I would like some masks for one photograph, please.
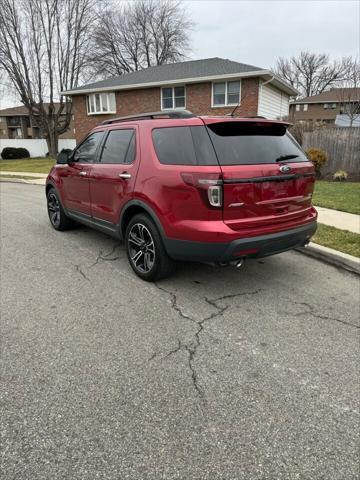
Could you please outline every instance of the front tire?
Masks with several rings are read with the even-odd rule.
[[[47,194],[47,207],[49,219],[51,224],[54,229],[60,231],[64,231],[73,228],[74,222],[68,217],[66,215],[61,204],[58,193],[54,188],[50,188]]]
[[[174,263],[168,255],[165,249],[160,235],[156,226],[149,216],[145,214],[138,214],[131,219],[126,229],[125,238],[127,254],[130,265],[136,274],[142,279],[146,281],[155,281],[169,276],[174,271]]]

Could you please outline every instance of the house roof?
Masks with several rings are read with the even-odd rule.
[[[262,76],[271,78],[278,83],[277,87],[286,91],[290,95],[296,95],[297,91],[284,81],[275,76],[271,71],[254,66],[216,57],[206,59],[187,61],[150,67],[142,70],[126,74],[75,88],[62,93],[69,95],[74,95],[102,91],[109,91],[142,88],[180,83],[192,83],[227,78],[235,78],[253,76]]]
[[[360,101],[360,88],[331,88],[330,90],[322,92],[321,94],[307,97],[292,101],[292,104],[317,103],[340,102],[347,102]]]
[[[0,110],[0,116],[16,116],[23,115],[27,116],[28,115],[28,111],[26,107],[24,106],[19,106],[15,107],[11,107],[4,109]]]
[[[20,106],[12,107],[0,110],[0,117],[15,116],[29,116],[29,113],[27,108],[23,105]],[[60,104],[58,103],[54,103],[56,109],[58,109]],[[47,104],[49,103],[44,103],[45,106],[49,105]]]

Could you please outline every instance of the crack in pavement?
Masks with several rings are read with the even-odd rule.
[[[184,313],[180,307],[178,306],[176,294],[162,287],[161,287],[156,283],[154,283],[157,289],[171,296],[171,308],[175,310],[179,315],[181,317],[194,323],[198,323],[192,317]]]
[[[89,268],[91,268],[95,266],[101,261],[114,261],[120,258],[120,255],[114,257],[110,257],[115,253],[115,250],[121,246],[121,245],[117,243],[117,244],[114,245],[111,251],[105,254],[104,253],[102,250],[100,250],[94,263],[89,266]]]
[[[357,325],[353,323],[337,318],[326,315],[319,314],[315,312],[315,307],[310,304],[306,302],[293,302],[297,305],[301,305],[307,307],[308,310],[306,311],[296,313],[286,312],[287,314],[295,316],[295,317],[304,315],[309,314],[314,317],[319,319],[335,321],[343,324],[349,326],[353,327],[357,329],[360,329],[360,325]]]
[[[219,306],[218,303],[224,300],[246,295],[255,295],[259,293],[261,289],[248,292],[242,292],[224,295],[213,299],[204,298],[205,302],[216,310],[209,315],[200,320],[198,320],[184,313],[181,307],[179,306],[176,294],[162,287],[155,283],[157,289],[170,295],[171,304],[171,308],[182,318],[190,321],[197,326],[197,329],[193,335],[193,341],[190,343],[182,343],[179,339],[177,347],[169,351],[161,358],[167,358],[181,351],[186,351],[188,356],[188,367],[191,373],[192,384],[196,392],[200,399],[204,399],[204,391],[200,384],[197,372],[194,363],[198,347],[201,345],[201,335],[204,331],[204,324],[216,318],[220,318],[231,305]],[[159,352],[151,356],[149,360],[150,361],[161,355]]]
[[[80,265],[76,264],[74,265],[77,272],[80,273],[80,274],[83,278],[91,283],[90,279],[89,279],[83,271]]]
[[[87,267],[85,268],[91,268],[98,264],[101,261],[114,261],[120,258],[120,254],[119,256],[112,257],[112,255],[116,252],[114,251],[122,245],[117,243],[112,248],[110,252],[104,254],[102,250],[100,250],[94,263]],[[91,281],[82,269],[81,265],[77,264],[74,265],[74,266],[76,270],[83,278],[91,283]]]

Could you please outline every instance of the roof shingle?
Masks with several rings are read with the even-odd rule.
[[[162,82],[194,78],[241,73],[264,70],[258,67],[216,57],[213,58],[188,61],[157,66],[150,67],[142,70],[130,73],[78,87],[71,90],[72,92],[86,90],[96,88],[104,88],[126,86],[131,86],[139,84]]]
[[[331,88],[330,90],[320,93],[322,94],[305,97],[292,102],[290,102],[294,104],[313,103],[323,103],[332,102],[347,101],[351,102],[360,100],[360,88]]]

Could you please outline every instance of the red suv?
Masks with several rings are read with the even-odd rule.
[[[306,245],[316,230],[317,213],[311,203],[314,184],[314,168],[300,147],[287,131],[288,123],[257,118],[215,117],[198,117],[185,110],[145,114],[106,121],[96,128],[71,152],[61,152],[45,183],[49,218],[55,230],[66,230],[78,221],[125,241],[129,262],[136,274],[144,280],[152,281],[168,276],[175,260],[209,262],[240,265],[245,257],[263,257]]]

